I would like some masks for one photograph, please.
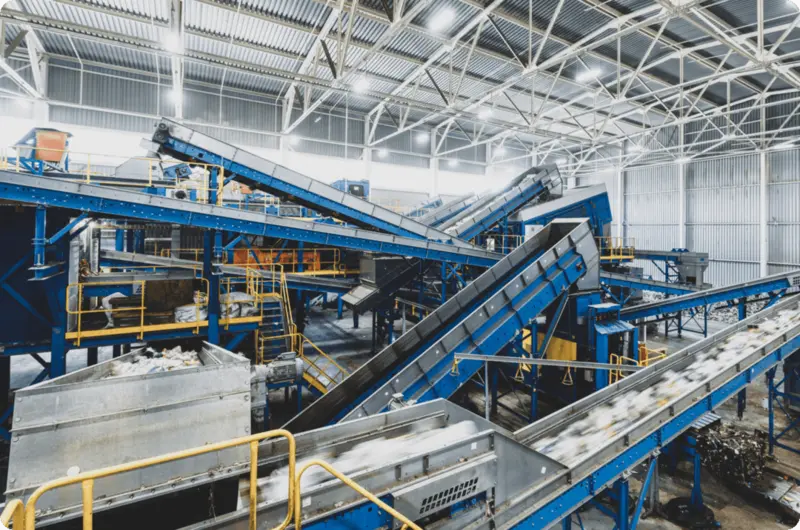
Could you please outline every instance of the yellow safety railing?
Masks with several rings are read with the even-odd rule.
[[[666,348],[653,349],[649,349],[644,342],[639,342],[639,366],[647,367],[667,357],[667,352]]]
[[[258,442],[272,438],[285,438],[289,443],[289,477],[295,477],[296,447],[294,437],[289,431],[275,430],[186,450],[137,461],[78,474],[74,476],[53,480],[40,486],[31,494],[25,507],[24,519],[20,513],[21,501],[15,500],[8,503],[0,516],[0,521],[13,521],[14,530],[36,530],[36,502],[48,491],[80,483],[83,512],[83,530],[92,530],[93,522],[94,484],[97,479],[184,459],[245,445],[250,445],[250,530],[256,530],[256,516],[258,505],[258,491],[256,483],[258,476]],[[295,487],[299,483],[289,479],[288,503],[285,520],[273,530],[281,530],[289,526],[292,522],[294,507],[299,505],[296,498]],[[300,520],[295,516],[294,521]]]
[[[284,530],[293,523],[296,530],[302,530],[302,504],[301,481],[304,474],[313,467],[321,467],[344,484],[402,523],[402,530],[423,530],[420,526],[398,512],[360,485],[322,460],[310,460],[297,472],[296,465],[297,452],[295,437],[287,430],[274,430],[266,432],[119,465],[82,473],[74,476],[54,480],[44,484],[35,490],[28,499],[27,505],[18,499],[9,500],[0,517],[0,522],[7,527],[13,526],[13,530],[36,530],[36,503],[46,492],[77,484],[81,484],[82,530],[92,530],[94,510],[94,486],[96,481],[103,478],[245,445],[249,447],[249,509],[248,530],[256,530],[258,505],[258,457],[259,443],[267,439],[284,438],[288,441],[288,456],[287,511],[283,521],[272,530]]]
[[[633,238],[610,237],[595,237],[601,260],[606,261],[630,260],[634,259],[635,241]]]
[[[257,361],[261,364],[268,364],[270,360],[264,358],[268,343],[282,343],[288,341],[291,345],[291,349],[306,365],[303,376],[306,381],[324,394],[333,386],[342,382],[348,376],[348,371],[301,333],[295,332],[274,336],[266,336],[259,334]],[[310,352],[305,351],[309,348]]]
[[[320,460],[312,460],[304,465],[296,475],[294,489],[295,494],[294,499],[294,517],[295,529],[301,530],[301,480],[304,473],[313,467],[320,467],[324,469],[343,483],[391,515],[397,520],[403,523],[401,530],[411,529],[416,530],[422,530],[422,528],[398,512],[342,473],[341,473],[325,462]]]
[[[66,289],[65,309],[68,314],[76,316],[76,323],[75,330],[67,333],[67,338],[74,339],[76,346],[80,345],[82,338],[88,334],[92,336],[99,334],[137,333],[140,339],[144,339],[144,334],[150,326],[146,325],[146,312],[147,308],[145,302],[146,280],[135,280],[127,282],[113,281],[114,282],[75,283],[69,284]],[[101,307],[94,309],[84,307],[86,302],[84,292],[85,286],[94,287],[103,286],[119,286],[130,285],[134,297],[138,298],[139,305],[114,308],[105,308]],[[125,313],[129,316],[137,315],[139,324],[135,326],[120,326],[99,330],[84,330],[84,316],[99,313],[107,314],[111,312],[112,320],[115,314]],[[182,323],[182,328],[195,328],[195,333],[199,333],[201,325],[204,320],[200,318],[202,306],[206,303],[209,285],[208,280],[204,278],[198,278],[205,284],[205,292],[201,291],[196,292],[194,297],[195,321],[188,323]],[[76,309],[70,309],[70,300],[73,293],[75,297]]]
[[[110,171],[103,172],[100,168],[113,166],[116,171],[116,166],[134,160],[147,165],[147,186],[162,188],[197,192],[197,202],[207,203],[212,190],[217,192],[216,204],[222,204],[225,175],[223,165],[192,162],[189,166],[203,169],[203,180],[180,180],[163,178],[162,167],[185,163],[181,161],[142,157],[127,157],[97,153],[79,152],[55,148],[35,147],[28,145],[15,145],[10,148],[18,153],[22,150],[31,150],[60,153],[62,160],[64,152],[68,155],[70,168],[64,170],[68,174],[83,177],[84,182],[91,184],[137,187],[141,188],[145,181],[141,170],[135,175],[116,174]],[[0,153],[0,169],[22,172],[28,172],[22,164],[19,156],[15,156],[13,164],[6,148]],[[110,182],[105,179],[139,177],[140,182]],[[215,168],[217,172],[216,184],[212,189],[210,173]],[[81,166],[79,171],[72,168]]]
[[[348,271],[341,259],[341,249],[337,248],[284,249],[268,248],[244,248],[240,247],[233,250],[233,261],[229,261],[229,252],[223,252],[223,262],[242,267],[266,270],[275,265],[281,265],[286,273],[313,275],[317,274],[334,275],[347,274],[358,271]],[[203,255],[204,248],[160,248],[156,254],[162,257],[172,257],[200,261]],[[301,264],[304,271],[300,272]]]
[[[494,235],[488,236],[486,246],[488,250],[499,253],[507,254],[519,247],[524,241],[524,236],[513,234],[507,235]],[[493,243],[489,243],[491,239]]]

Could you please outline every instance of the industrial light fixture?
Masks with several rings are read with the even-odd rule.
[[[640,153],[647,152],[647,148],[639,144],[632,144],[628,147],[628,151],[631,152],[636,153]]]
[[[378,156],[381,158],[386,158],[388,155],[388,150],[384,148],[378,150]]]
[[[567,159],[565,158],[560,158],[556,160],[556,164],[559,165],[563,165],[567,164]]]
[[[421,145],[425,144],[429,141],[430,137],[430,133],[424,131],[418,133],[415,138],[416,143]]]
[[[692,158],[688,157],[680,157],[676,159],[676,163],[681,164],[686,164],[690,162]]]
[[[602,73],[601,69],[593,68],[588,70],[583,71],[578,74],[575,79],[577,83],[585,83],[597,79]]]
[[[487,107],[484,107],[479,111],[478,116],[481,120],[485,120],[492,116],[493,112],[491,108]]]
[[[775,149],[780,150],[789,149],[795,147],[795,142],[794,140],[790,140],[782,143],[775,146]]]
[[[182,95],[181,91],[180,91],[173,89],[169,91],[169,97],[170,101],[171,101],[177,105],[181,104],[182,100]]]
[[[452,8],[444,8],[439,11],[428,21],[428,29],[435,33],[441,32],[449,26],[454,21],[455,14]]]
[[[370,84],[368,78],[362,77],[355,81],[352,85],[352,90],[357,93],[361,93],[366,92],[369,88]]]
[[[182,52],[183,46],[180,38],[177,34],[171,33],[164,37],[163,43],[165,50],[174,53],[178,53]]]
[[[584,93],[583,93],[581,97],[582,98],[589,98],[594,99],[597,95],[597,93],[593,91],[588,91]]]
[[[793,5],[799,10],[800,10],[800,0],[789,0],[789,3]]]
[[[503,156],[506,152],[506,150],[504,146],[500,145],[495,149],[495,154],[499,156]]]
[[[289,144],[293,146],[294,146],[298,145],[300,140],[298,136],[294,135],[290,135],[288,138]]]
[[[448,167],[453,168],[457,167],[459,164],[458,160],[454,159],[449,159],[448,162]]]
[[[321,121],[322,117],[318,115],[317,115],[314,120],[314,123],[319,123]]]

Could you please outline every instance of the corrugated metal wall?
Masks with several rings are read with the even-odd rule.
[[[680,241],[678,231],[679,221],[679,172],[676,165],[638,168],[626,171],[624,177],[624,206],[623,237],[634,239],[634,244],[637,248],[650,249],[669,249],[677,247]],[[644,268],[647,274],[661,280],[660,272],[648,261],[635,264]]]
[[[777,273],[800,268],[800,150],[775,151],[768,155],[768,240],[769,256],[768,265],[769,273]]]
[[[759,155],[747,155],[694,162],[686,166],[686,240],[688,249],[709,253],[711,264],[707,273],[707,280],[715,285],[723,285],[745,281],[757,277],[759,273],[759,245],[758,241],[759,201]]]

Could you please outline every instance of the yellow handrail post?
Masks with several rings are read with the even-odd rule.
[[[11,528],[11,524],[13,521],[13,530],[25,530],[25,524],[24,503],[19,499],[14,499],[7,502],[5,507],[0,516],[0,522],[7,528]]]
[[[88,472],[47,482],[32,492],[24,509],[24,519],[18,519],[14,516],[15,530],[35,530],[36,504],[45,493],[54,489],[80,483],[82,491],[83,523],[83,530],[92,530],[93,518],[93,486],[96,479],[197,456],[249,444],[250,479],[250,530],[256,530],[257,496],[258,444],[263,440],[280,437],[288,439],[289,478],[288,482],[287,513],[282,523],[273,530],[282,530],[288,527],[293,519],[295,483],[291,478],[295,476],[296,456],[296,443],[293,435],[285,430],[274,430],[258,434],[217,443]],[[7,512],[22,515],[20,506],[11,500],[0,517],[6,518]]]
[[[403,523],[405,527],[415,530],[422,530],[422,528],[398,512],[393,508],[365,489],[348,477],[344,475],[325,462],[320,460],[313,460],[305,465],[297,474],[295,479],[294,494],[294,516],[295,530],[301,530],[302,526],[301,517],[301,482],[302,476],[309,468],[317,466],[324,469],[343,483],[391,515],[397,520]]]

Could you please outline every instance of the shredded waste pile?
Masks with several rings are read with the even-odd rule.
[[[298,470],[312,460],[318,459],[326,462],[343,474],[350,477],[354,474],[367,469],[386,465],[388,455],[395,461],[417,454],[425,454],[475,434],[479,431],[477,425],[471,421],[464,421],[437,429],[413,432],[397,438],[377,438],[356,445],[351,449],[339,454],[325,452],[298,459],[295,466]],[[286,500],[288,491],[288,466],[275,470],[269,477],[258,479],[258,503]],[[315,467],[308,470],[303,476],[301,482],[301,490],[305,493],[310,487],[336,479],[325,470],[319,467]],[[239,509],[249,505],[249,484],[245,480],[240,488]]]
[[[111,371],[107,378],[123,377],[146,374],[172,371],[201,365],[197,352],[189,350],[185,352],[178,346],[170,350],[158,351],[148,347],[143,353],[135,355],[130,361],[116,361],[112,364]]]
[[[709,469],[716,475],[727,482],[749,487],[755,481],[760,480],[763,476],[766,463],[767,445],[767,437],[765,433],[757,430],[751,433],[729,426],[723,426],[718,429],[708,429],[697,436],[697,448],[701,455],[702,464]]]
[[[642,391],[635,388],[617,395],[607,402],[594,407],[580,419],[553,437],[544,438],[535,442],[532,448],[568,466],[578,462],[590,453],[597,450],[647,416],[689,391],[702,385],[728,367],[734,365],[760,347],[800,324],[800,310],[783,310],[772,318],[748,329],[734,334],[712,347],[696,354],[692,363],[679,372],[668,370],[661,375],[660,379],[650,383]]]

